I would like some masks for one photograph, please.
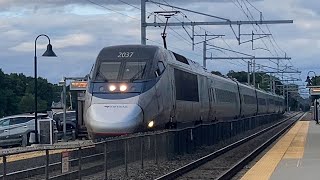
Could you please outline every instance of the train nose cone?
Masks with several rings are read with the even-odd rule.
[[[87,122],[88,130],[95,134],[100,135],[111,135],[131,133],[135,131],[143,121],[143,115],[142,110],[139,105],[133,104],[92,104],[88,110],[87,115]]]

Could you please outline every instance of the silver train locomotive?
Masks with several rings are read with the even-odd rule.
[[[240,83],[234,80],[214,75],[208,72],[197,63],[178,54],[160,47],[146,45],[123,45],[117,46],[107,47],[101,50],[92,69],[89,77],[85,100],[85,122],[90,138],[94,138],[113,135],[120,135],[150,129],[175,128],[179,123],[194,124],[208,121],[223,120],[269,113],[282,113],[284,110],[284,98]]]

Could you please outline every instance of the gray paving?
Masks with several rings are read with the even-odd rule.
[[[308,133],[305,148],[304,155],[302,159],[291,159],[281,160],[277,167],[273,173],[270,179],[273,180],[287,180],[285,179],[292,180],[320,180],[320,125],[316,125],[314,121],[310,121]]]

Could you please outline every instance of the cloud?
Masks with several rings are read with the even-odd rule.
[[[44,33],[49,35],[54,49],[58,57],[54,59],[44,58],[39,58],[39,74],[47,78],[52,82],[58,82],[62,76],[80,76],[88,73],[99,51],[106,46],[122,44],[140,44],[140,11],[117,0],[91,0],[127,15],[125,16],[100,7],[83,0],[0,0],[0,40],[6,43],[0,43],[0,67],[7,72],[21,72],[32,75],[33,71],[33,64],[32,60],[34,47],[34,40],[37,35]],[[294,19],[294,24],[280,25],[268,25],[280,47],[286,51],[288,56],[292,57],[293,64],[306,72],[318,62],[317,58],[320,54],[319,47],[320,42],[319,11],[316,0],[305,1],[299,0],[269,0],[253,2],[253,4],[262,11],[265,18],[269,20],[282,19]],[[215,3],[211,0],[188,0],[184,1],[178,0],[165,0],[170,4],[234,20],[248,20],[241,9],[234,5],[232,0],[227,1],[221,0],[213,1],[225,3]],[[191,51],[191,40],[183,28],[179,27],[167,28],[169,49],[177,52],[202,64],[202,44],[196,45],[195,51]],[[232,49],[257,56],[272,56],[268,51],[260,50],[251,51],[251,43],[243,44],[239,46],[231,29],[227,26],[204,26],[210,33],[219,34],[225,34],[226,43],[219,38],[209,42],[227,49],[229,44]],[[230,69],[239,70],[246,70],[245,62],[241,60],[217,60],[208,62],[208,69],[221,71],[226,74]],[[147,27],[148,44],[162,45],[161,33],[164,27]],[[169,22],[188,21],[218,21],[213,18],[184,12],[188,19],[179,14]],[[271,51],[275,55],[274,48],[267,37],[262,41],[254,41],[254,47],[265,47],[265,42]],[[210,50],[206,55],[221,56],[238,56],[237,54],[229,52],[222,53],[216,50]],[[147,15],[152,11],[165,9],[172,10],[172,8],[161,6],[161,8],[151,3],[147,3]],[[47,41],[44,37],[38,40],[38,49],[46,48]],[[254,27],[242,25],[241,33],[251,33]],[[140,0],[122,0],[138,7],[140,7]],[[259,12],[248,6],[255,19],[259,19]],[[277,66],[269,61],[260,61],[258,62],[272,67]],[[205,33],[199,27],[195,27],[196,33],[201,34]],[[247,40],[251,37],[241,36],[241,40]],[[195,42],[201,42],[203,38],[197,37]],[[191,27],[185,27],[187,31],[191,34]],[[147,21],[153,23],[153,15]],[[277,50],[280,56],[285,56],[281,51]],[[248,13],[247,8],[243,5],[244,12]],[[260,26],[266,31],[266,26]],[[282,65],[289,63],[285,60]],[[260,33],[259,28],[255,26]]]
[[[91,35],[87,34],[71,34],[73,35],[62,36],[64,37],[59,37],[54,40],[52,40],[51,44],[54,44],[54,48],[62,48],[71,47],[88,45],[88,44],[93,42],[94,38]],[[34,42],[23,42],[14,47],[8,48],[11,50],[23,52],[27,52],[34,51]],[[41,44],[37,44],[37,48],[40,49],[45,49],[47,45],[47,43],[43,43]]]
[[[0,3],[0,7],[10,7],[18,5],[36,4],[45,5],[49,5],[62,6],[72,4],[91,4],[91,1],[95,3],[104,4],[122,4],[124,3],[118,0],[81,0],[32,0],[1,0]],[[233,0],[183,0],[185,1],[177,0],[169,0],[165,1],[171,4],[179,4],[208,2],[230,2]],[[132,4],[140,4],[141,0],[125,0],[125,2]],[[156,0],[154,0],[154,2],[159,2]],[[262,1],[260,0],[254,0],[257,1]],[[164,3],[166,2],[161,2]]]

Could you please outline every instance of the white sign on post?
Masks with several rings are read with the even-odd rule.
[[[67,151],[63,152],[62,153],[62,162],[61,160],[62,164],[62,173],[65,173],[69,171],[69,152]]]

